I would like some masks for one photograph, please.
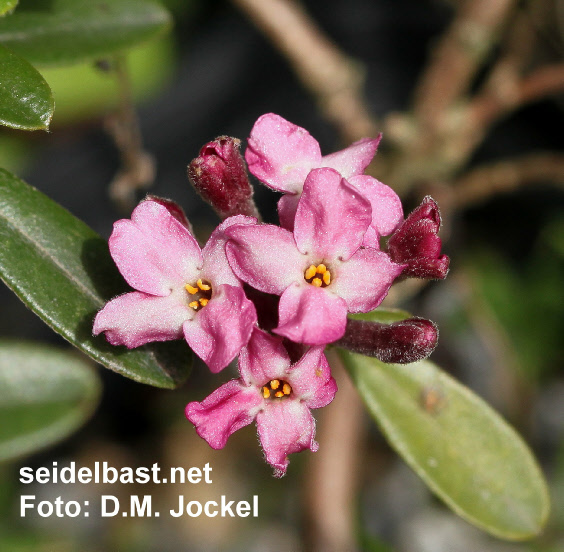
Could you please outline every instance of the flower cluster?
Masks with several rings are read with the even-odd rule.
[[[437,329],[431,321],[415,318],[388,325],[350,319],[348,313],[366,313],[378,307],[397,278],[444,278],[448,270],[448,257],[440,254],[439,213],[435,203],[429,196],[405,221],[400,200],[391,188],[364,173],[375,154],[381,137],[363,139],[336,153],[322,157],[318,142],[305,130],[274,114],[261,116],[252,128],[244,161],[239,152],[240,140],[223,136],[205,145],[187,169],[193,185],[224,219],[201,249],[181,208],[170,201],[148,196],[134,211],[130,219],[117,221],[109,241],[110,252],[126,281],[136,290],[113,299],[95,317],[93,334],[104,333],[110,343],[133,348],[149,342],[183,338],[213,372],[219,372],[238,356],[239,378],[226,383],[201,402],[190,402],[185,414],[212,448],[222,449],[231,433],[255,421],[266,459],[280,477],[287,471],[288,454],[306,449],[316,450],[315,422],[310,410],[326,406],[338,391],[323,351],[330,342],[390,362],[411,362],[429,355],[437,342]],[[259,222],[246,167],[261,183],[283,194],[278,203],[280,226]],[[381,237],[390,236],[384,249]]]

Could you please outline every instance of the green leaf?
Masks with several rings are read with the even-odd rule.
[[[34,452],[63,439],[72,433],[90,416],[98,402],[101,387],[96,372],[77,354],[40,344],[1,340],[0,345],[0,445],[0,462]]]
[[[0,0],[0,16],[4,15],[14,10],[17,4],[18,4],[18,0]]]
[[[154,36],[168,27],[170,23],[170,15],[160,4],[147,0],[53,0],[49,2],[26,2],[11,16],[0,20],[0,42],[32,62],[40,64],[66,64],[80,61],[96,59],[126,48],[133,46]]]
[[[380,323],[389,324],[410,318],[413,316],[408,312],[400,309],[390,309],[379,308],[367,313],[360,313],[349,315],[349,317],[354,319]]]
[[[496,536],[512,540],[528,539],[539,533],[546,521],[549,510],[549,498],[544,478],[531,453],[519,435],[493,410],[481,399],[427,360],[407,365],[392,365],[341,350],[340,354],[371,414],[379,424],[392,446],[437,495],[461,517]]]
[[[39,191],[0,168],[0,276],[22,301],[56,331],[96,361],[113,370],[136,381],[159,387],[173,388],[186,378],[189,372],[192,356],[187,344],[182,341],[149,345],[132,350],[108,344],[103,336],[91,336],[93,317],[108,299],[128,289],[109,255],[107,243],[85,224]]]
[[[7,49],[0,45],[0,123],[13,128],[28,130],[48,129],[54,110],[54,101],[49,86],[38,71],[26,61]]]

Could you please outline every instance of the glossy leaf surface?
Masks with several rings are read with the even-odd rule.
[[[50,87],[40,74],[31,64],[8,49],[0,46],[0,124],[19,129],[30,130],[48,129],[54,111],[54,103]]]
[[[143,383],[159,387],[175,388],[188,375],[192,357],[190,349],[184,341],[148,345],[133,350],[109,345],[103,336],[92,337],[92,324],[94,316],[107,300],[128,290],[109,254],[107,243],[85,224],[42,193],[1,169],[0,171],[0,275],[12,290],[37,314],[58,333],[101,364],[127,377]]]

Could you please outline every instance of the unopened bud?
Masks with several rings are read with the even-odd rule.
[[[239,151],[240,145],[240,140],[226,136],[221,136],[203,146],[200,151],[199,156],[188,165],[188,175],[194,187],[206,202],[210,204],[222,219],[235,215],[241,214],[258,218],[258,213],[252,197],[253,190],[248,178],[245,162]]]
[[[438,328],[432,321],[421,318],[412,318],[389,324],[385,324],[360,320],[348,319],[345,334],[335,345],[342,347],[356,353],[377,358],[384,362],[406,364],[427,358],[434,350],[438,341]]]
[[[431,279],[444,279],[447,275],[450,261],[448,255],[440,255],[442,242],[438,235],[441,219],[437,204],[430,196],[426,196],[420,206],[411,213],[389,239],[388,244],[388,252],[391,258],[395,263],[407,265],[402,274],[404,276]]]

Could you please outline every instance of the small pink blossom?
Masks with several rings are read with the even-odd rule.
[[[396,276],[401,273],[403,266],[393,263],[387,254],[372,248],[361,247],[372,218],[371,203],[332,168],[312,169],[306,178],[296,214],[293,232],[273,225],[233,225],[225,231],[231,239],[226,246],[227,255],[232,268],[239,277],[258,290],[280,296],[278,326],[274,332],[296,342],[317,345],[329,343],[341,338],[344,334],[348,312],[369,312],[380,304]]]
[[[284,475],[289,464],[288,455],[307,449],[315,451],[319,448],[315,439],[315,421],[309,409],[322,408],[332,401],[337,390],[336,381],[330,376],[330,369],[321,346],[311,347],[296,364],[292,364],[281,339],[255,328],[248,344],[242,349],[239,359],[240,378],[225,383],[201,402],[190,402],[186,408],[186,417],[195,425],[197,433],[215,449],[223,448],[231,434],[255,420],[261,444],[267,461],[275,469],[275,476],[280,477]]]
[[[180,208],[172,209],[165,201],[145,200],[133,212],[131,218],[116,221],[109,243],[111,255],[124,278],[136,291],[119,296],[108,302],[95,318],[93,331],[95,335],[104,332],[109,343],[134,348],[149,342],[172,340],[184,337],[195,353],[207,363],[212,372],[218,372],[233,360],[249,339],[256,320],[256,312],[252,303],[246,298],[239,279],[233,273],[225,256],[225,230],[232,224],[248,224],[255,220],[242,216],[229,218],[214,231],[203,251],[178,214]]]
[[[273,189],[284,193],[278,204],[278,209],[281,225],[287,229],[292,230],[297,207],[306,177],[312,169],[324,167],[333,168],[355,188],[359,190],[372,205],[372,219],[369,231],[365,235],[365,246],[378,247],[379,238],[390,234],[404,218],[400,199],[392,189],[372,177],[363,174],[376,152],[381,136],[374,138],[363,138],[345,149],[322,157],[319,144],[305,129],[293,124],[276,114],[269,113],[258,118],[251,132],[245,156],[250,172],[262,182]]]

